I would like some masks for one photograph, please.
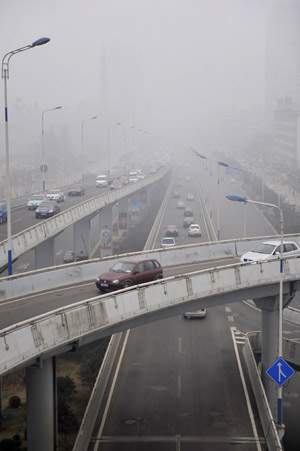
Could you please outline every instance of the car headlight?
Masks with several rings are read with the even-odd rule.
[[[98,276],[96,280],[97,281],[99,282],[100,280]]]
[[[119,280],[117,279],[116,279],[112,281],[112,284],[119,284]]]
[[[53,213],[55,211],[53,210],[49,210],[49,213]]]

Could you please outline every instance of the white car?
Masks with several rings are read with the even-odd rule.
[[[62,192],[58,189],[54,189],[52,190],[48,190],[46,194],[47,199],[50,200],[58,202],[63,202],[65,199],[64,193]]]
[[[184,317],[188,319],[195,318],[204,318],[206,315],[206,310],[207,309],[204,308],[194,311],[185,312],[184,315]]]
[[[189,226],[188,235],[189,236],[201,236],[202,230],[201,232],[201,228],[199,224],[192,224]]]
[[[176,243],[174,238],[172,237],[164,237],[161,242],[161,247],[164,248],[168,248],[176,246]]]
[[[272,240],[270,241],[261,242],[250,251],[244,254],[240,258],[241,263],[248,263],[260,261],[280,257],[280,252],[281,244],[280,240]],[[288,241],[283,241],[283,255],[288,256],[296,254],[300,254],[300,249],[298,245],[294,242]]]
[[[177,201],[176,206],[177,209],[183,209],[185,208],[185,204],[182,200],[178,200],[180,201]]]
[[[30,197],[30,199],[28,199],[27,206],[29,210],[35,210],[40,204],[42,202],[48,199],[47,198],[44,194],[35,194]]]

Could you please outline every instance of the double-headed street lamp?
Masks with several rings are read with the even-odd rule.
[[[86,181],[85,180],[84,167],[84,157],[85,159],[84,150],[84,123],[88,121],[93,120],[98,118],[98,116],[93,116],[93,117],[83,120],[82,121],[82,171],[83,169],[82,176],[82,182]]]
[[[8,114],[7,91],[7,81],[9,78],[9,63],[12,56],[35,47],[46,44],[51,40],[47,37],[43,37],[33,42],[32,44],[16,49],[5,54],[2,60],[2,79],[4,79],[4,90],[5,112],[5,132],[6,154],[6,192],[7,214],[7,235],[8,247],[7,251],[8,259],[8,275],[12,275],[12,261],[11,238],[11,189],[10,174],[9,151],[9,145],[8,122]]]
[[[219,198],[219,188],[220,182],[219,171],[219,167],[221,166],[226,167],[230,167],[227,163],[220,161],[214,160],[207,157],[192,149],[193,152],[199,157],[206,160],[213,161],[216,163],[217,163],[218,175],[217,195],[217,239],[219,242],[220,236],[220,212],[219,203],[220,205]]]
[[[45,172],[47,172],[48,168],[49,167],[45,166],[45,161],[44,142],[44,114],[51,111],[57,110],[62,108],[62,106],[58,106],[50,109],[48,109],[42,112],[42,164],[41,168],[42,172],[42,188],[44,192],[46,188],[45,185]]]
[[[256,204],[270,207],[274,208],[278,210],[280,214],[280,268],[279,291],[279,309],[278,318],[279,322],[278,329],[278,357],[282,359],[282,334],[283,312],[283,245],[284,223],[284,219],[282,209],[278,206],[274,204],[256,201],[250,200],[245,197],[234,195],[227,195],[226,198],[230,200],[239,202]],[[282,425],[282,386],[278,388],[278,417],[277,419],[278,425]]]

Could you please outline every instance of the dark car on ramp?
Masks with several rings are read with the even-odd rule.
[[[163,270],[159,262],[155,259],[125,258],[115,263],[115,265],[106,272],[100,275],[95,282],[98,289],[102,292],[117,290],[135,285],[153,281],[159,279],[163,279]]]
[[[44,201],[36,208],[35,213],[36,218],[47,218],[51,217],[55,215],[61,211],[60,207],[56,201]]]
[[[72,185],[68,190],[68,196],[82,196],[86,193],[85,192],[84,188],[80,185]]]

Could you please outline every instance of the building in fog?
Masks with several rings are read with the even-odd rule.
[[[287,96],[292,98],[293,103],[300,105],[300,7],[300,0],[277,0],[272,9],[267,25],[266,48],[266,105],[267,121],[271,125],[273,121],[273,113],[277,108],[278,99],[284,98]]]
[[[288,97],[278,100],[278,107],[274,114],[274,154],[283,165],[291,168],[292,169],[300,169],[300,109],[296,105],[292,103],[292,99]]]

